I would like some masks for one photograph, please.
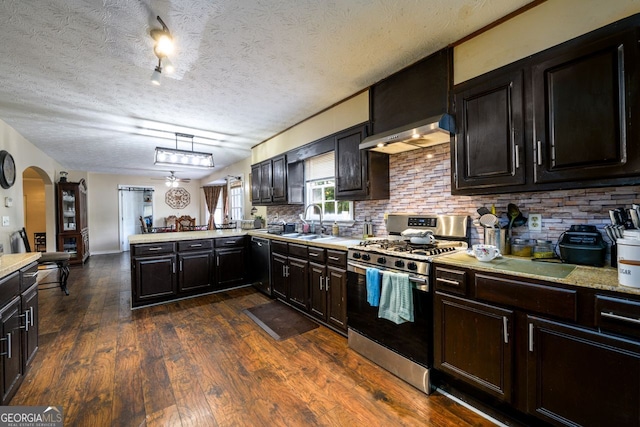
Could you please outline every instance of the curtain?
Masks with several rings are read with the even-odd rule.
[[[204,186],[203,188],[208,211],[209,213],[209,220],[207,225],[207,229],[211,230],[215,229],[215,222],[214,215],[218,199],[223,188],[226,188],[226,186]]]
[[[228,185],[223,185],[225,186],[221,186],[222,190],[223,206],[223,220],[225,224],[228,223],[229,215],[229,210],[228,189]]]

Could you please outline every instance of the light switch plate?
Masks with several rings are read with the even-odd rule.
[[[2,216],[2,226],[9,226],[10,224],[10,217],[8,216]]]
[[[542,215],[540,214],[529,214],[528,221],[527,221],[529,229],[529,231],[533,231],[540,232],[541,230]]]

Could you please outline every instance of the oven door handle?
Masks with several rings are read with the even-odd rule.
[[[416,285],[416,288],[422,291],[429,291],[429,283],[428,278],[417,277],[409,275],[409,281],[414,283],[418,283],[421,285]],[[362,275],[366,275],[366,270],[368,267],[349,261],[348,262],[348,271],[356,273]],[[381,271],[398,272],[392,270],[377,268]],[[375,268],[374,266],[370,268]]]

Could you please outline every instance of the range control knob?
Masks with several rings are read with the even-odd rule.
[[[363,259],[361,260],[368,261],[370,260],[370,255],[366,254],[363,254],[361,258]]]
[[[410,270],[417,270],[417,264],[414,262],[410,262],[407,264],[407,268]]]
[[[404,261],[400,260],[396,260],[395,263],[395,267],[401,268],[404,267],[405,264]]]
[[[377,260],[378,263],[381,264],[385,264],[386,262],[386,258],[382,257],[379,257]]]
[[[361,258],[361,254],[357,252],[354,252],[352,255],[353,258],[355,259],[359,259]]]

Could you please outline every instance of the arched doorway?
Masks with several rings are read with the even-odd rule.
[[[53,248],[55,244],[55,203],[53,189],[53,183],[47,174],[41,169],[37,167],[29,167],[22,173],[23,186],[24,223],[32,250],[46,251],[48,246],[47,242],[51,242]],[[44,236],[44,246],[39,242],[36,241],[36,233],[40,236]]]

